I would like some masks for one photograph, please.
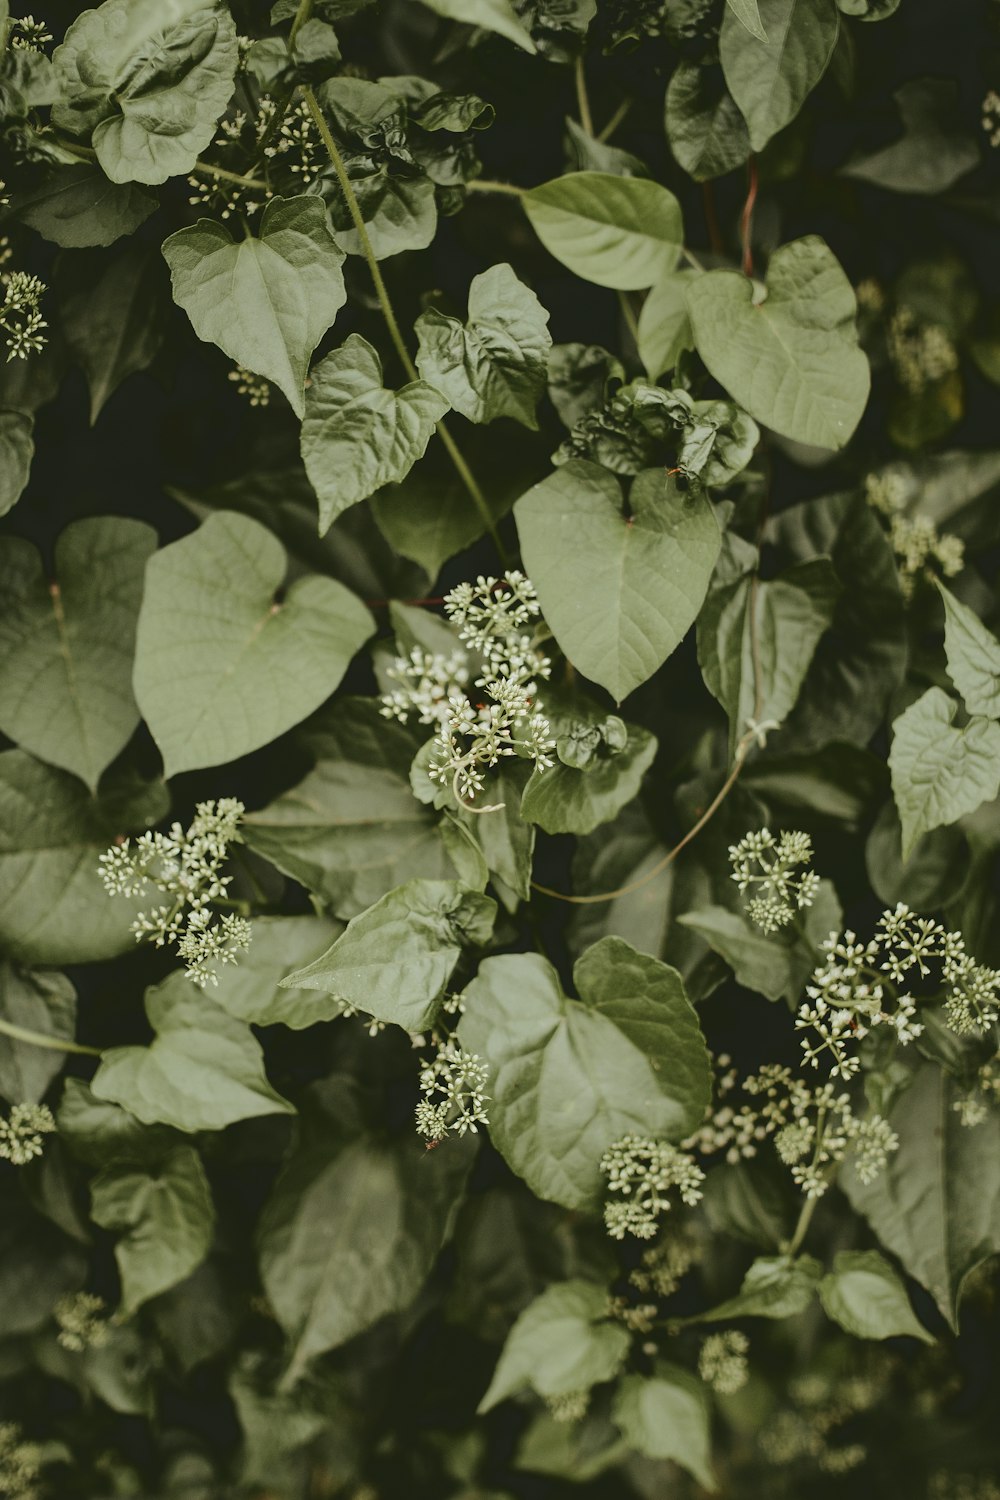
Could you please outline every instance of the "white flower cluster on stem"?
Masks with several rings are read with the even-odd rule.
[[[608,1178],[609,1197],[604,1210],[605,1225],[610,1237],[621,1240],[627,1233],[641,1239],[651,1239],[657,1232],[660,1217],[673,1206],[669,1193],[674,1187],[683,1202],[693,1207],[702,1197],[700,1185],[706,1176],[688,1153],[671,1144],[629,1134],[615,1142],[603,1155],[600,1169]]]
[[[435,1055],[421,1070],[420,1081],[422,1096],[416,1107],[415,1117],[417,1131],[431,1143],[436,1143],[453,1133],[462,1136],[468,1132],[477,1133],[479,1124],[488,1124],[486,1085],[489,1073],[488,1065],[475,1054],[469,1054],[450,1038],[440,1045]]]
[[[56,1122],[48,1106],[41,1104],[17,1103],[12,1106],[6,1119],[0,1117],[0,1156],[16,1166],[24,1165],[42,1154],[44,1147],[44,1135],[56,1131]]]
[[[811,840],[807,834],[796,831],[785,831],[776,839],[767,827],[748,833],[736,844],[729,848],[729,859],[733,869],[732,877],[741,893],[754,892],[746,907],[748,918],[766,934],[773,933],[793,920],[795,911],[812,905],[819,887],[819,877],[809,869],[798,873],[797,866],[810,864],[813,856]]]

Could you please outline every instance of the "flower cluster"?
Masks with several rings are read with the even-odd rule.
[[[545,1398],[550,1415],[556,1421],[562,1423],[571,1423],[579,1421],[585,1416],[589,1406],[590,1392],[587,1388]]]
[[[0,329],[7,347],[7,363],[16,358],[24,359],[31,353],[39,352],[47,341],[42,331],[47,325],[39,310],[39,302],[46,288],[39,278],[22,271],[0,272],[0,283],[3,289],[3,300],[0,304]]]
[[[16,1166],[24,1165],[42,1154],[44,1149],[44,1135],[56,1131],[56,1122],[49,1108],[42,1104],[17,1103],[13,1105],[7,1118],[0,1117],[0,1156]]]
[[[297,180],[294,187],[294,192],[304,192],[316,182],[326,164],[325,150],[314,119],[306,104],[301,101],[285,112],[270,144],[264,145],[264,156],[270,160],[278,159]],[[258,118],[258,131],[270,129],[276,106],[270,96],[263,96],[260,102],[260,112]]]
[[[943,379],[958,368],[958,354],[948,330],[941,324],[919,322],[911,308],[904,305],[898,308],[891,317],[888,328],[888,345],[890,358],[897,377],[904,388],[910,395],[920,395],[931,385]]]
[[[813,856],[811,841],[807,833],[783,831],[777,840],[767,827],[749,833],[728,851],[735,881],[741,894],[752,888],[756,892],[746,904],[747,916],[767,935],[793,921],[795,910],[811,906],[819,887],[819,878],[811,869],[796,873],[796,866],[809,865]]]
[[[605,1225],[610,1237],[621,1240],[627,1233],[641,1239],[650,1239],[657,1233],[659,1217],[673,1206],[668,1194],[675,1187],[683,1203],[693,1206],[702,1196],[700,1185],[706,1176],[688,1153],[673,1145],[629,1134],[613,1144],[602,1156],[601,1170],[608,1178],[608,1193],[619,1196],[609,1197],[604,1210]]]
[[[670,1296],[677,1290],[683,1277],[700,1257],[695,1241],[683,1232],[669,1234],[662,1242],[644,1252],[639,1265],[629,1275],[629,1283],[642,1293],[664,1299]]]
[[[803,1375],[790,1382],[789,1393],[794,1405],[776,1413],[759,1431],[758,1442],[764,1456],[770,1463],[783,1469],[799,1460],[810,1459],[825,1473],[841,1475],[856,1469],[868,1457],[865,1447],[857,1442],[833,1442],[843,1428],[862,1412],[870,1411],[886,1395],[888,1383],[888,1365],[877,1356],[868,1361],[869,1371],[833,1377],[816,1374]]]
[[[8,41],[11,48],[36,52],[41,52],[45,44],[54,40],[47,28],[47,23],[37,20],[30,14],[22,17],[10,19],[10,30]]]
[[[995,148],[1000,146],[1000,96],[995,89],[990,89],[983,99],[981,109],[981,125],[990,146]]]
[[[960,1122],[964,1127],[973,1128],[982,1124],[989,1118],[990,1106],[1000,1105],[1000,1065],[994,1057],[980,1067],[972,1084],[953,1104],[953,1110],[959,1114]]]
[[[138,942],[148,938],[159,948],[172,941],[185,962],[187,976],[198,985],[218,984],[217,968],[237,961],[239,953],[250,947],[251,927],[244,917],[229,913],[218,918],[212,904],[224,899],[232,878],[220,874],[230,845],[239,839],[237,828],[245,808],[240,801],[231,798],[200,803],[186,832],[176,821],[167,833],[151,832],[113,846],[100,857],[100,872],[108,895],[134,897],[153,887],[170,898],[170,902],[139,913],[131,926]]]
[[[107,1310],[104,1300],[93,1294],[81,1291],[61,1298],[56,1304],[54,1315],[59,1328],[58,1341],[61,1346],[71,1352],[79,1353],[91,1348],[102,1348],[107,1342],[109,1334],[109,1323],[104,1315]]]
[[[864,484],[867,502],[888,521],[890,542],[896,555],[902,593],[906,599],[912,598],[917,578],[923,576],[933,577],[935,563],[943,576],[952,577],[958,574],[964,565],[964,543],[958,536],[939,532],[934,522],[925,516],[903,514],[908,498],[902,475],[890,473],[868,476]]]
[[[701,1379],[718,1394],[727,1395],[735,1394],[746,1384],[749,1374],[747,1355],[749,1341],[745,1334],[737,1330],[725,1330],[708,1336],[704,1341],[699,1354],[698,1367]]]
[[[489,1073],[488,1066],[477,1055],[466,1052],[451,1039],[440,1046],[432,1060],[421,1069],[420,1082],[422,1097],[416,1106],[415,1117],[417,1131],[430,1142],[435,1143],[452,1133],[462,1136],[469,1132],[476,1133],[480,1124],[488,1124],[486,1085]]]
[[[7,1500],[39,1500],[40,1492],[37,1486],[41,1470],[42,1454],[38,1445],[24,1441],[21,1429],[15,1423],[3,1422],[0,1426],[0,1494]]]
[[[270,389],[269,381],[237,363],[228,374],[227,379],[236,385],[238,395],[248,400],[251,407],[265,407],[269,405]]]
[[[514,570],[500,579],[479,577],[475,583],[460,584],[445,597],[445,609],[469,653],[481,663],[481,675],[471,684],[464,656],[436,656],[417,651],[396,660],[389,674],[401,686],[381,701],[385,716],[403,719],[416,712],[421,722],[440,725],[427,771],[432,780],[451,785],[457,799],[469,805],[485,785],[485,772],[502,758],[521,754],[543,769],[553,764],[554,743],[548,719],[538,710],[536,680],[549,676],[550,662],[535,646],[526,629],[541,613],[531,581]],[[479,688],[486,702],[469,693]]]

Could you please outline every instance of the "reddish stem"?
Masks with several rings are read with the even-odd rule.
[[[753,259],[751,242],[753,213],[759,186],[757,164],[755,156],[751,155],[748,160],[748,189],[740,220],[740,229],[742,249],[742,271],[748,276],[753,276]]]

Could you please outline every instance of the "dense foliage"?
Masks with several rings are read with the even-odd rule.
[[[533,1497],[862,1496],[997,1500],[1000,1201],[1000,643],[998,639],[1000,6],[989,0],[150,0],[13,15],[0,1],[0,901],[0,1490],[10,1500],[529,1500]]]

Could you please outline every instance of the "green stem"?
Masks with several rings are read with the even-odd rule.
[[[510,195],[521,198],[527,190],[515,185],[487,179],[472,179],[465,184],[465,190],[475,192],[494,193]]]
[[[288,39],[288,47],[291,52],[300,29],[310,17],[313,9],[313,0],[300,0],[291,28]]]
[[[798,1254],[807,1233],[817,1205],[820,1200],[816,1197],[809,1197],[805,1201],[800,1212],[792,1237],[785,1248],[784,1253],[793,1258]]]
[[[419,380],[418,372],[404,340],[377,260],[372,247],[357,198],[340,152],[311,88],[303,85],[302,94],[332,163],[373,282],[376,294],[390,337],[410,380]],[[485,497],[461,452],[442,420],[437,423],[437,431],[453,465],[475,505],[504,565],[507,561],[507,556]]]
[[[0,1019],[0,1033],[10,1036],[14,1040],[48,1050],[98,1057],[102,1055],[100,1049],[69,1041],[63,1040],[22,1027],[10,1022]]]
[[[634,342],[638,347],[639,331],[637,319],[626,292],[620,290],[617,295],[623,316]]]
[[[623,122],[632,107],[632,98],[625,98],[615,111],[601,131],[597,134],[596,139],[599,143],[607,142]]]
[[[225,168],[198,159],[194,165],[191,172],[201,175],[211,176],[245,188],[265,192],[269,189],[267,183],[255,177],[239,174]],[[92,161],[98,159],[96,150],[79,142],[69,140],[61,136],[55,136],[56,143],[60,148],[83,160]]]
[[[692,267],[699,271],[705,271],[706,268],[696,255],[686,247],[682,247],[682,254]]]
[[[594,125],[587,91],[583,53],[576,58],[574,71],[577,101],[581,125],[588,137],[595,138]]]

